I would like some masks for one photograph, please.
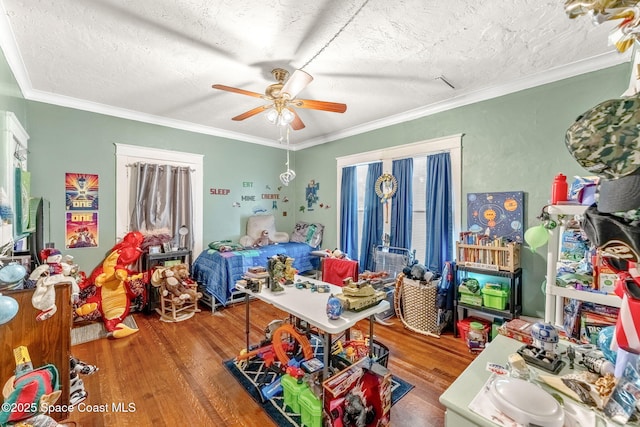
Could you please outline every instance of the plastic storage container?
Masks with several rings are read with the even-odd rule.
[[[504,310],[506,306],[507,301],[509,294],[509,290],[500,288],[489,287],[485,286],[482,290],[483,305],[487,307],[496,309],[500,310]]]
[[[283,387],[284,402],[292,411],[299,414],[300,410],[299,397],[304,390],[308,388],[307,384],[301,381],[300,382],[295,378],[287,374],[284,374],[281,379],[282,389]]]
[[[491,323],[487,320],[474,317],[468,317],[459,321],[456,323],[459,335],[462,341],[466,343],[467,339],[467,334],[470,329],[470,322],[478,322],[484,325],[484,329],[488,336],[491,327]]]
[[[466,304],[478,306],[482,306],[482,296],[480,292],[475,293],[471,292],[465,284],[461,284],[458,288],[458,292],[460,295],[460,302]]]
[[[300,393],[299,400],[301,419],[302,425],[308,427],[322,427],[322,401],[308,388]]]
[[[485,324],[479,322],[470,322],[470,327],[467,333],[466,342],[470,352],[478,352],[483,350],[488,340],[488,332]]]

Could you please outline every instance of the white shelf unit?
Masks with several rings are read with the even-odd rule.
[[[545,322],[549,322],[557,326],[562,327],[563,313],[563,299],[568,298],[615,307],[620,307],[622,301],[618,296],[578,290],[556,286],[557,265],[560,248],[561,237],[566,227],[567,220],[577,215],[583,214],[588,206],[567,204],[565,205],[551,205],[546,209],[552,220],[557,222],[557,227],[551,230],[548,243],[546,280],[545,293]]]

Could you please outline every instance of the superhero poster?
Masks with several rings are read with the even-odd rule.
[[[503,238],[510,241],[523,243],[523,238],[524,192],[518,191],[511,192],[473,193],[467,193],[467,217],[468,231],[479,234],[483,234],[495,238]]]
[[[66,210],[70,211],[85,210],[98,210],[98,191],[99,187],[97,174],[66,173],[65,184],[66,206]]]
[[[65,247],[68,249],[98,247],[98,212],[84,211],[66,212],[66,232]]]

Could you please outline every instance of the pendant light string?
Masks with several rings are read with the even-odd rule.
[[[285,127],[280,127],[280,143],[284,143],[286,140],[286,146],[287,156],[285,166],[286,164],[286,171],[280,174],[280,180],[283,185],[288,186],[289,183],[295,179],[296,175],[295,171],[290,168],[290,153],[289,138],[290,130],[289,125]]]
[[[300,68],[300,70],[304,70],[304,68],[308,65],[328,47],[355,18],[366,5],[370,0],[365,0],[363,3],[350,18],[333,36],[315,55]]]

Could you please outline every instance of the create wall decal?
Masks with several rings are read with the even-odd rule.
[[[514,191],[510,192],[474,193],[467,193],[467,224],[468,230],[474,233],[485,234],[493,238],[504,238],[516,242],[523,243],[524,201],[524,192],[520,191]]]
[[[305,189],[305,196],[307,203],[307,211],[312,211],[314,205],[318,203],[319,199],[318,193],[319,189],[319,183],[314,180],[311,180]],[[305,212],[302,209],[301,212]]]

